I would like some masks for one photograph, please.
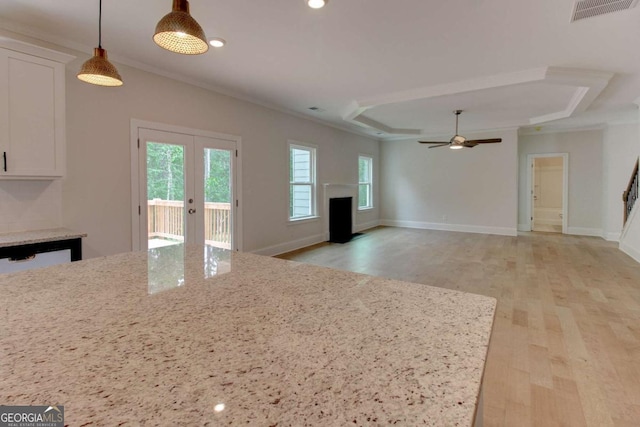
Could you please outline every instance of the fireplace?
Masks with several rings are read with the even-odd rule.
[[[357,206],[353,206],[355,202],[357,205],[358,190],[358,184],[330,183],[324,183],[323,186],[323,238],[326,241],[331,241],[330,230],[330,200],[334,198],[345,198],[350,197],[352,205],[350,209],[351,215],[351,225],[350,232],[356,229],[356,218]]]
[[[351,240],[352,236],[352,197],[336,197],[329,199],[329,241],[337,243],[345,243]]]

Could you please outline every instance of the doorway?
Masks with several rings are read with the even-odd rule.
[[[227,249],[239,249],[239,223],[238,219],[239,199],[237,188],[238,164],[238,139],[224,135],[212,134],[204,135],[197,131],[154,124],[154,128],[144,124],[131,130],[136,133],[135,148],[135,163],[132,149],[132,197],[134,207],[132,232],[134,250],[143,250],[182,243],[205,244]]]
[[[530,230],[538,232],[566,233],[567,219],[568,153],[551,153],[549,154],[534,154],[528,155],[528,161],[530,173],[528,179],[530,199],[528,204],[529,208]]]

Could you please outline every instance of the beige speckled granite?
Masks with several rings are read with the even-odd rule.
[[[347,425],[472,426],[495,309],[495,299],[475,295],[214,248],[173,246],[142,253],[129,253],[14,274],[0,276],[0,404],[64,404],[67,425],[162,425],[343,426]],[[223,411],[213,409],[224,403]]]
[[[64,240],[86,237],[87,233],[78,233],[68,229],[62,228],[53,229],[4,233],[0,234],[0,247],[6,247],[30,244]]]

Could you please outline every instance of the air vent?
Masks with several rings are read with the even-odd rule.
[[[629,9],[635,7],[639,0],[581,0],[576,2],[571,22],[574,22],[583,19]]]

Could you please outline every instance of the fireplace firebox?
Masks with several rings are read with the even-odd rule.
[[[345,243],[351,240],[352,236],[352,197],[329,198],[329,241],[336,243]]]

